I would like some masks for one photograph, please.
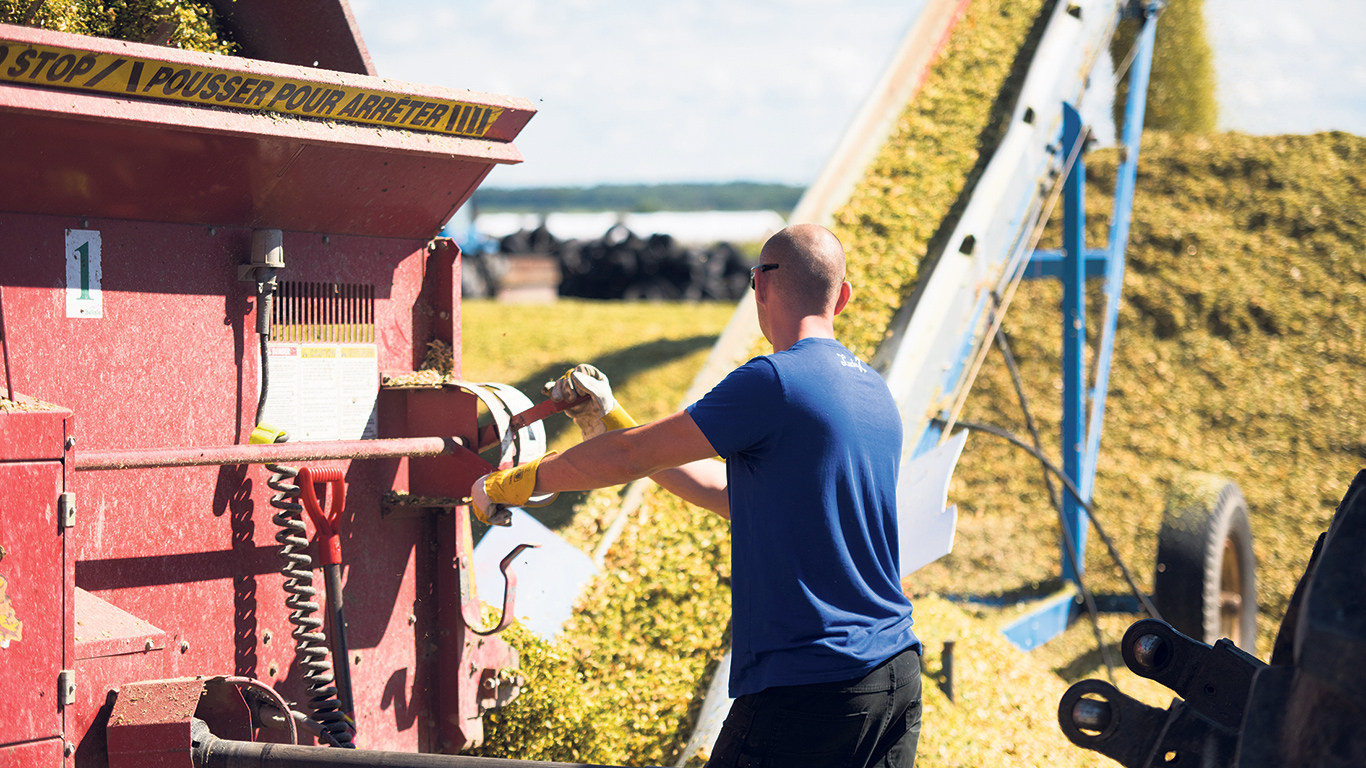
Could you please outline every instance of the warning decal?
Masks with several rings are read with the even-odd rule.
[[[467,137],[483,137],[502,112],[502,108],[355,87],[258,76],[230,70],[174,64],[159,61],[50,46],[0,42],[0,81],[244,110],[282,113],[305,117],[383,126]]]

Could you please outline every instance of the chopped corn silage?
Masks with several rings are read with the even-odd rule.
[[[166,45],[188,50],[224,54],[235,54],[237,46],[220,27],[215,10],[210,3],[192,0],[44,0],[28,23],[33,26],[69,33],[139,42],[149,41],[164,25],[174,26]],[[0,23],[22,24],[32,4],[31,0],[0,0]]]

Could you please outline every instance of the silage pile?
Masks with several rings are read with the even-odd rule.
[[[688,738],[712,671],[729,644],[729,539],[725,522],[655,489],[610,554],[604,572],[580,601],[573,626],[553,647],[522,636],[520,646],[528,680],[521,700],[486,717],[489,740],[479,754],[534,759],[628,764],[674,764]],[[901,119],[897,134],[841,219],[860,229],[851,246],[851,279],[861,286],[858,313],[848,312],[842,334],[854,337],[851,347],[879,343],[887,323],[916,277],[916,268],[941,221],[985,161],[1010,112],[1010,95],[1022,79],[1029,48],[1041,32],[1040,12],[1053,6],[1044,0],[974,0],[914,103]],[[996,736],[961,739],[998,715],[986,694],[972,710],[941,707],[922,744],[937,757],[921,760],[922,765],[969,764],[1001,742]],[[1016,744],[1019,754],[1049,754],[1054,765],[1076,764],[1058,730],[1034,727],[1052,718],[1045,695],[1035,704],[1045,708],[997,731],[1021,738],[1024,731],[1038,731],[1037,743]],[[607,524],[615,499],[609,492],[592,495],[566,537],[590,549]],[[970,653],[979,683],[1014,674],[1051,676],[1044,671],[1021,669],[1018,653]],[[999,652],[994,628],[980,623],[972,634]],[[1054,692],[1031,684],[1030,690]]]
[[[1324,529],[1354,474],[1366,461],[1366,211],[1366,139],[1339,133],[1266,137],[1226,134],[1179,137],[1148,131],[1143,142],[1127,273],[1095,493],[1098,512],[1141,584],[1151,589],[1158,528],[1166,492],[1175,474],[1187,470],[1218,472],[1238,482],[1249,503],[1258,567],[1261,648],[1265,652],[1317,536]],[[1057,526],[1034,460],[992,437],[971,438],[951,494],[962,510],[956,552],[916,576],[916,589],[989,593],[1030,588],[1057,576]],[[1059,283],[1024,283],[1006,320],[1035,416],[1044,424],[1045,449],[1057,457],[1060,375]],[[996,423],[1025,435],[1021,410],[1000,356],[990,358],[968,402],[965,418]],[[1089,242],[1104,244],[1116,153],[1107,150],[1088,157]],[[1123,592],[1123,585],[1101,546],[1089,548],[1088,569],[1098,591]]]
[[[1311,546],[1366,452],[1361,417],[1366,316],[1361,287],[1366,271],[1366,230],[1361,211],[1366,140],[1338,134],[1305,137],[1185,136],[1150,133],[1143,148],[1126,287],[1096,493],[1098,511],[1142,585],[1149,588],[1163,498],[1172,476],[1186,468],[1224,473],[1240,483],[1251,506],[1259,565],[1263,641],[1272,632]],[[688,735],[712,668],[727,645],[729,550],[724,522],[655,490],[611,554],[604,573],[580,602],[573,628],[555,645],[519,639],[528,681],[521,701],[487,717],[490,739],[483,754],[624,764],[672,764]],[[1067,684],[1049,666],[1076,677],[1097,676],[1095,659],[1080,657],[1047,662],[1013,651],[997,634],[998,618],[964,613],[932,593],[1041,594],[1057,585],[1057,528],[1034,460],[993,438],[973,437],[956,477],[951,496],[962,511],[955,555],[918,572],[906,585],[917,595],[918,629],[926,641],[926,719],[918,765],[1100,765],[1104,759],[1067,745],[1056,726],[1056,703]],[[859,295],[836,329],[858,353],[869,358],[883,339],[888,321],[914,285],[919,265],[980,171],[1000,131],[1045,3],[974,0],[927,83],[837,222]],[[1006,321],[1048,452],[1055,455],[1059,406],[1057,283],[1043,281],[1023,286]],[[963,416],[1024,432],[1015,394],[998,359],[989,358]],[[1090,243],[1103,243],[1115,155],[1105,150],[1088,157]],[[607,524],[616,500],[605,492],[591,497],[567,537],[590,548]],[[958,641],[958,700],[950,704],[939,690],[942,640]],[[1120,592],[1122,584],[1100,546],[1089,547],[1088,574],[1099,591]]]
[[[234,54],[238,46],[223,32],[211,3],[204,0],[45,0],[33,11],[33,0],[0,0],[0,23],[22,24],[69,33],[139,42],[153,41],[160,33],[166,45],[183,49],[222,54]]]

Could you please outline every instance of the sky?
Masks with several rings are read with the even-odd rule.
[[[583,186],[605,183],[721,182],[739,180],[806,185],[813,180],[908,31],[926,0],[606,0],[349,0],[379,75],[399,80],[525,97],[539,110],[515,142],[527,161],[495,169],[485,184],[498,187]],[[1206,0],[1206,15],[1215,56],[1221,128],[1263,134],[1341,130],[1366,136],[1366,2],[1357,0]]]

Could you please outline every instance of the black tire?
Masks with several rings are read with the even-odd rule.
[[[1193,473],[1177,478],[1169,495],[1159,536],[1154,594],[1154,602],[1163,619],[1179,632],[1208,644],[1226,636],[1242,649],[1255,655],[1257,611],[1254,556],[1246,502],[1238,486],[1228,479],[1210,475]]]

